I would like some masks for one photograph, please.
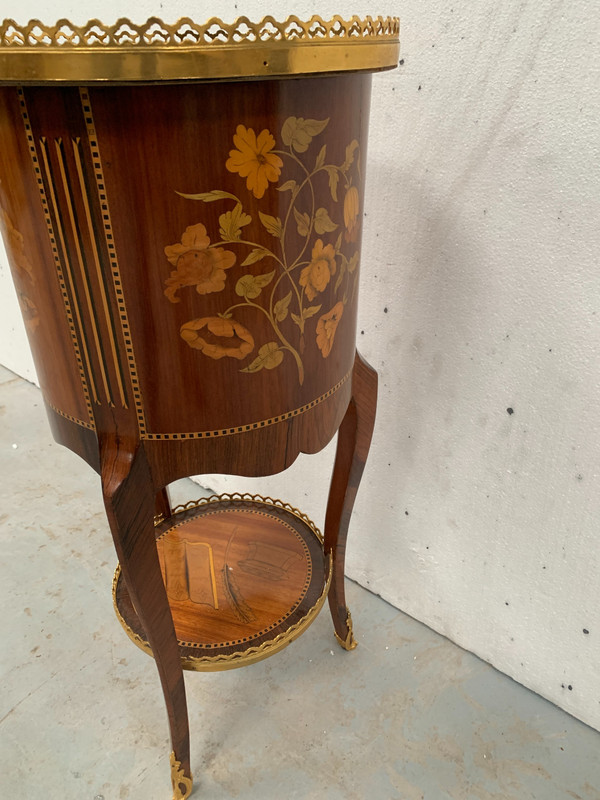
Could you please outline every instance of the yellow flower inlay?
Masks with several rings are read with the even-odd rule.
[[[165,254],[170,263],[176,267],[166,281],[165,295],[171,302],[176,303],[181,301],[176,295],[178,289],[185,286],[195,286],[198,293],[203,294],[222,291],[225,287],[226,275],[225,271],[235,264],[236,257],[234,253],[219,247],[215,248],[209,248],[210,240],[207,235],[205,226],[200,223],[187,228],[181,239],[181,243],[165,247]]]
[[[304,287],[307,298],[310,302],[315,298],[316,294],[323,291],[327,286],[331,277],[336,271],[335,250],[332,244],[324,245],[322,239],[317,239],[312,250],[312,259],[310,263],[302,269],[299,280],[299,284]]]
[[[283,162],[279,156],[271,152],[275,146],[274,136],[265,128],[257,137],[253,129],[240,124],[237,128],[233,139],[236,149],[231,150],[225,166],[228,171],[235,173],[246,179],[247,189],[252,192],[257,199],[262,198],[270,182],[278,182]]]
[[[205,317],[185,323],[180,330],[180,334],[190,347],[199,350],[211,358],[218,359],[226,356],[240,360],[246,357],[254,348],[254,339],[251,333],[240,323],[232,319],[227,319],[220,317]]]
[[[344,306],[342,302],[338,302],[330,311],[320,317],[317,323],[316,332],[316,342],[324,358],[328,357],[331,351],[336,331],[344,310]]]

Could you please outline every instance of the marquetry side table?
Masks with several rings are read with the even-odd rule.
[[[116,613],[131,640],[155,657],[169,717],[174,798],[188,798],[192,788],[187,711],[182,669],[217,670],[251,664],[282,649],[305,630],[328,598],[338,642],[348,650],[356,645],[344,594],[344,554],[350,516],[370,445],[376,407],[377,375],[355,351],[356,315],[371,74],[398,64],[398,19],[265,20],[255,25],[244,17],[229,25],[215,19],[201,26],[186,18],[171,26],[155,18],[140,26],[123,19],[110,28],[95,20],[80,28],[62,19],[54,26],[5,20],[0,27],[0,222],[54,438],[98,471],[119,562],[112,587]],[[171,508],[167,485],[181,476],[217,472],[255,476],[282,472],[299,454],[319,452],[338,432],[338,442],[323,534],[301,511],[273,498],[232,494]]]

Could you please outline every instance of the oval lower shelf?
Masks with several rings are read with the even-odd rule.
[[[321,534],[308,518],[290,506],[267,498],[245,495],[219,495],[186,505],[155,525],[158,554],[184,668],[199,671],[218,671],[255,663],[281,650],[299,636],[314,620],[325,601],[331,580],[332,558],[324,555]],[[116,613],[127,634],[137,646],[152,655],[152,650],[118,566],[113,580],[113,597]]]

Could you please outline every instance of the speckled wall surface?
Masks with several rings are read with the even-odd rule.
[[[304,2],[275,4],[219,2],[220,16],[284,14],[393,12],[402,15],[402,64],[397,72],[374,77],[359,320],[360,349],[381,373],[379,416],[370,459],[352,525],[347,569],[351,577],[596,728],[600,728],[600,672],[599,551],[596,534],[600,508],[599,322],[600,292],[598,202],[600,195],[600,95],[599,18],[587,0],[522,2],[410,0],[388,7]],[[255,482],[210,477],[213,487],[262,491],[295,503],[322,522],[332,451],[299,461],[288,474]],[[24,0],[3,12],[20,18],[70,16],[76,21],[132,13],[124,1],[89,2]],[[27,375],[24,338],[19,344],[3,268],[0,314],[0,362]],[[137,19],[159,13],[168,20],[190,11],[184,2],[137,3]],[[216,5],[198,1],[193,10],[198,19],[217,13]],[[354,625],[360,629],[360,608],[356,608]]]

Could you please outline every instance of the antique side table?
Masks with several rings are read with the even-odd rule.
[[[174,798],[188,798],[192,788],[187,710],[182,669],[220,670],[252,663],[279,651],[308,627],[328,597],[338,642],[348,650],[355,645],[344,593],[344,552],[350,515],[370,444],[375,414],[377,375],[355,352],[355,328],[371,74],[398,64],[398,19],[266,19],[255,25],[244,17],[229,25],[215,19],[201,26],[186,18],[170,26],[155,18],[140,26],[123,19],[110,28],[95,20],[80,28],[63,19],[54,26],[6,20],[0,27],[0,223],[54,437],[98,471],[119,563],[112,587],[116,612],[129,637],[156,659],[169,717]],[[258,476],[284,471],[300,453],[317,453],[339,432],[323,537],[307,516],[278,499],[225,494],[172,510],[166,486],[180,477],[213,472]]]

